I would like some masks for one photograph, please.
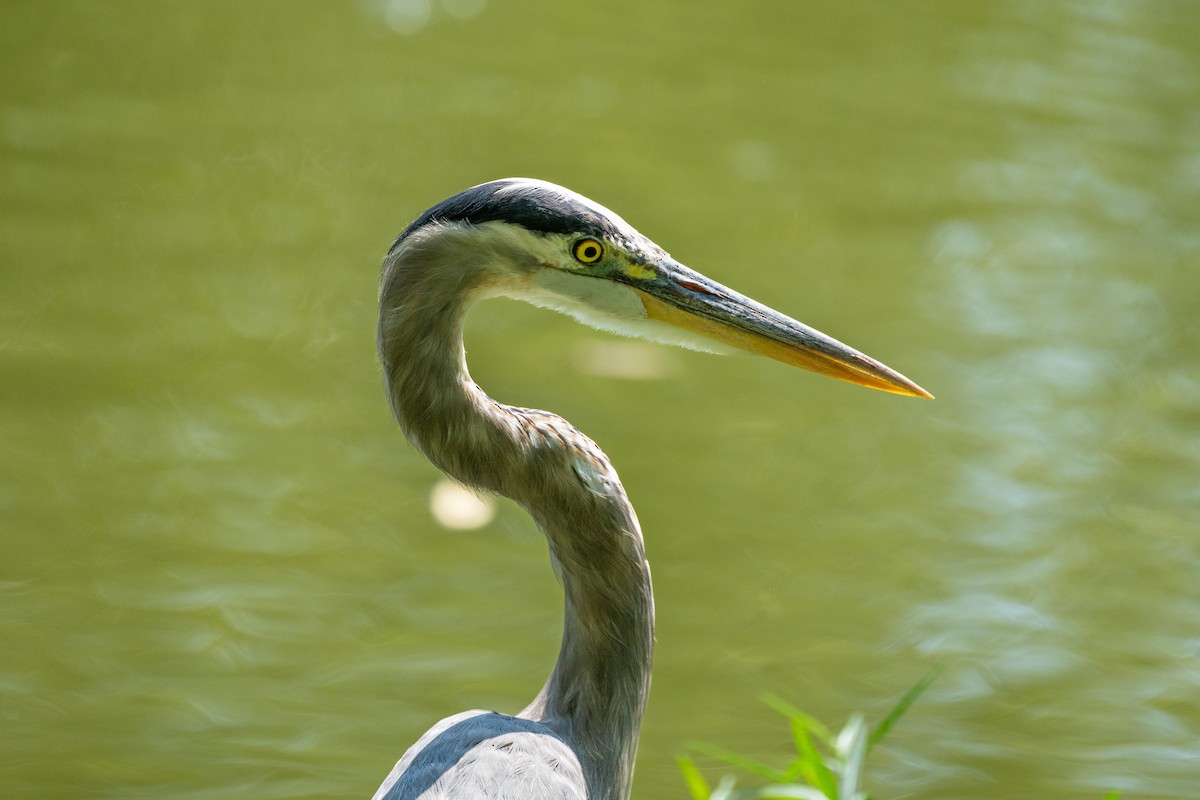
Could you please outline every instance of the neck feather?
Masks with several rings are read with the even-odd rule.
[[[427,242],[419,260],[402,247],[386,264],[382,291],[379,343],[392,410],[409,440],[448,475],[470,486],[504,494],[526,509],[546,536],[565,594],[564,634],[558,660],[543,690],[520,716],[545,722],[576,748],[594,800],[617,800],[628,797],[638,734],[649,685],[654,619],[650,577],[638,521],[612,466],[597,446],[563,419],[546,412],[504,406],[490,399],[471,379],[464,364],[462,325],[470,301],[492,288],[487,266],[472,260],[468,250],[451,248],[440,259]]]

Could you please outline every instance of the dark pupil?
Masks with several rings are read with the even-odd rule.
[[[597,253],[595,246],[591,245],[586,245],[583,250],[583,257],[590,260],[596,257]]]

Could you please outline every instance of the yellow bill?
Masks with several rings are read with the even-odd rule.
[[[900,395],[930,398],[934,396],[900,373],[841,342],[715,282],[668,258],[654,265],[657,273],[653,279],[628,282],[638,293],[648,318],[675,326],[743,350],[845,381]]]

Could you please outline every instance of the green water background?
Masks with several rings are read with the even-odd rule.
[[[675,756],[696,739],[766,758],[784,752],[789,734],[758,696],[772,691],[833,724],[860,710],[876,720],[928,667],[949,656],[948,670],[872,757],[871,788],[878,798],[1095,798],[1119,788],[1130,798],[1196,798],[1200,768],[1200,5],[1180,2],[619,3],[381,0],[374,2],[5,2],[0,12],[0,797],[368,797],[406,746],[446,713],[474,707],[516,711],[539,689],[557,651],[561,601],[538,532],[511,503],[480,533],[443,531],[427,507],[438,473],[407,446],[387,414],[372,342],[378,263],[395,234],[423,208],[468,185],[515,173],[561,182],[613,208],[687,264],[877,356],[938,394],[937,402],[898,399],[751,358],[719,358],[646,346],[642,381],[588,368],[608,338],[551,313],[500,300],[473,313],[467,340],[473,376],[497,399],[561,412],[610,452],[640,513],[657,587],[658,650],[634,796],[683,797]]]

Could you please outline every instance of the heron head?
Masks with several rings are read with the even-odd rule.
[[[673,260],[668,253],[610,210],[568,189],[542,181],[512,178],[475,186],[427,210],[400,235],[389,254],[389,263],[398,252],[421,240],[451,242],[472,254],[486,273],[476,295],[501,294],[559,310],[595,327],[627,335],[712,352],[741,349],[839,379],[901,395],[932,397],[927,391],[894,370],[824,334],[736,292]]]

